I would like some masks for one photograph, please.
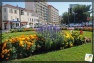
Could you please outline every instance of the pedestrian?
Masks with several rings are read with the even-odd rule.
[[[83,30],[80,30],[80,34],[83,35]]]

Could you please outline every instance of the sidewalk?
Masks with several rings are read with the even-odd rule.
[[[0,30],[0,34],[1,33],[9,32],[11,30]]]

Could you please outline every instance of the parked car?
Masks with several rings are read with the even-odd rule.
[[[21,26],[15,27],[15,29],[24,28],[31,28],[31,26],[29,25],[25,25],[23,26],[19,27]]]

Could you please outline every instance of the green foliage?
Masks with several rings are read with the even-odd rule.
[[[81,23],[83,20],[83,22],[87,22],[87,17],[89,17],[91,12],[91,8],[90,10],[91,5],[78,5],[73,8],[72,9],[75,14],[76,12],[75,17],[76,24],[77,23]],[[70,22],[69,23],[74,23],[74,14],[73,13],[69,14],[67,13],[69,12],[64,12],[62,17],[64,22],[66,22],[66,24],[68,24],[68,14],[69,16],[69,20]],[[82,19],[82,17],[83,17],[83,18]]]
[[[74,37],[74,45],[82,45],[83,44],[83,40],[82,37],[83,39],[82,35],[81,35],[77,32],[73,32],[72,36]]]
[[[12,33],[16,32],[20,32],[31,31],[34,29],[30,28],[20,28],[18,29],[11,29],[10,32]]]

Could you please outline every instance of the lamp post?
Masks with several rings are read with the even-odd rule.
[[[69,12],[70,8],[68,8],[68,28],[69,26]]]
[[[74,16],[74,24],[75,26],[75,18],[76,16],[75,15],[78,13],[73,12]]]

